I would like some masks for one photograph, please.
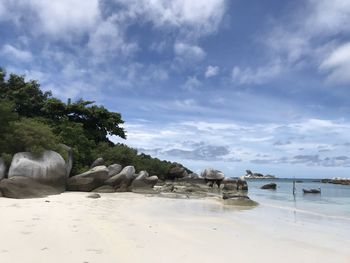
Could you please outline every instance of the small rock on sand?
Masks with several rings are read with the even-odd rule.
[[[101,197],[100,194],[94,193],[89,195],[88,194],[87,198],[91,198],[96,199]]]

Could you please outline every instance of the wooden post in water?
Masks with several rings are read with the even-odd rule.
[[[295,178],[294,177],[293,184],[293,194],[295,197],[296,191],[295,182]]]

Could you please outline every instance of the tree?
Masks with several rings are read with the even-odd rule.
[[[14,75],[16,74],[10,74],[8,81],[4,81],[5,77],[4,71],[1,71],[0,78],[0,99],[5,99],[13,102],[15,106],[15,110],[20,116],[29,117],[36,117],[41,116],[41,109],[47,99],[51,96],[51,92],[43,92],[40,90],[40,86],[37,81],[32,81],[26,82],[24,76]]]
[[[10,122],[9,125],[9,132],[3,136],[6,143],[4,151],[5,153],[12,154],[19,152],[27,151],[35,154],[39,154],[45,150],[54,150],[58,151],[58,145],[59,141],[57,136],[53,133],[51,127],[37,119],[23,118],[22,119]]]
[[[95,102],[91,101],[85,101],[81,99],[76,102],[67,106],[67,115],[70,121],[82,123],[90,138],[94,140],[96,143],[101,142],[110,142],[107,135],[115,135],[125,139],[126,137],[124,129],[118,125],[125,123],[122,119],[120,114],[115,112],[111,112],[102,106],[92,105]]]
[[[94,141],[88,139],[85,132],[82,124],[78,123],[71,122],[68,120],[63,120],[58,125],[54,126],[54,131],[58,136],[60,143],[67,145],[72,148],[73,154],[73,164],[72,173],[74,174],[82,172],[87,169],[93,160],[93,156],[92,152],[96,145]]]

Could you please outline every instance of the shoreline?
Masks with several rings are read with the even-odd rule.
[[[340,229],[335,233],[316,225],[311,225],[304,222],[292,223],[288,217],[283,217],[284,211],[276,217],[265,217],[278,208],[269,208],[263,205],[250,209],[227,206],[214,198],[194,199],[176,199],[130,193],[119,193],[101,194],[101,198],[97,199],[86,198],[87,193],[75,192],[67,192],[62,194],[38,199],[0,199],[0,206],[3,215],[0,220],[1,226],[0,235],[8,237],[0,250],[2,263],[22,262],[27,263],[48,262],[52,263],[65,262],[146,262],[232,262],[238,260],[245,262],[350,262],[350,253],[347,249],[350,240],[340,234],[345,231]],[[288,250],[288,258],[284,255]]]

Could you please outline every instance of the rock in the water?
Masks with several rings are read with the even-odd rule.
[[[121,172],[122,168],[123,167],[119,164],[113,164],[108,166],[109,174],[108,173],[109,177],[111,177]]]
[[[0,192],[2,192],[3,196],[10,198],[18,198],[16,199],[25,198],[35,198],[44,197],[50,195],[62,193],[62,189],[47,184],[43,184],[34,179],[30,177],[18,176],[13,176],[8,179],[4,179],[0,181]]]
[[[147,190],[153,189],[153,188],[158,181],[158,177],[157,176],[153,176],[149,177],[148,173],[145,171],[141,171],[138,176],[134,179],[131,185],[131,187],[132,191],[145,190],[149,189]]]
[[[79,191],[88,192],[99,187],[103,185],[105,181],[109,178],[108,175],[108,170],[106,166],[97,166],[84,173],[70,177],[67,182],[67,189],[71,191]]]
[[[127,191],[132,182],[136,177],[135,172],[135,168],[132,166],[126,166],[121,172],[116,175],[113,176],[104,183],[113,187],[118,191]]]
[[[174,180],[174,179],[186,177],[188,174],[185,168],[179,164],[176,164],[176,166],[171,168],[168,173],[168,175],[169,179]]]
[[[96,198],[101,198],[101,196],[99,194],[95,193],[88,195],[87,198],[98,199]]]
[[[91,164],[90,169],[96,167],[96,166],[100,166],[104,165],[104,160],[101,156],[100,158],[98,158]]]
[[[220,171],[210,168],[207,168],[202,172],[201,176],[205,178],[207,180],[223,180],[225,177],[225,175]]]
[[[107,185],[103,185],[103,186],[97,188],[92,191],[92,192],[101,193],[111,193],[115,192],[115,189],[111,186]]]
[[[261,189],[271,189],[276,190],[277,186],[276,183],[268,183],[270,184],[266,184],[261,187]]]
[[[5,178],[6,167],[4,161],[3,162],[2,158],[0,158],[0,179],[1,181],[4,177]]]

